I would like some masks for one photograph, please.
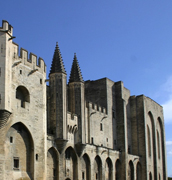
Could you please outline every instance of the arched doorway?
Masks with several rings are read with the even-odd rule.
[[[16,179],[20,179],[20,178],[29,180],[30,179],[34,179],[34,146],[32,137],[29,131],[24,124],[21,123],[17,123],[10,127],[10,128],[7,133],[6,138],[7,138],[6,143],[6,149],[7,147],[8,151],[6,151],[6,172],[13,171],[12,173],[15,178]],[[18,173],[21,172],[23,173]]]
[[[52,147],[52,148],[49,149],[47,153],[47,179],[50,180],[57,180],[58,174],[59,174],[58,165],[58,155],[56,150]]]
[[[73,180],[78,179],[78,171],[77,156],[75,151],[72,147],[68,147],[65,152],[65,176],[70,179]]]
[[[95,180],[102,180],[102,162],[99,156],[98,155],[95,157],[94,164],[94,169],[95,175],[94,176]]]
[[[87,154],[84,154],[82,157],[82,161],[81,159],[82,163],[81,161],[82,165],[82,179],[85,180],[90,180],[91,178],[91,169],[90,160]]]

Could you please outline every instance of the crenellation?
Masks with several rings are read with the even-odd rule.
[[[69,131],[70,129],[73,134],[77,129],[78,127],[78,119],[77,115],[73,114],[69,112],[67,112],[67,124]]]
[[[97,104],[90,102],[86,102],[86,107],[92,109],[93,111],[105,114],[107,114],[107,112],[106,108],[102,107]]]
[[[42,72],[40,73],[44,72],[45,74],[46,70],[46,66],[44,60],[41,58],[39,57],[37,60],[37,56],[35,54],[31,53],[29,53],[29,59],[28,56],[28,51],[22,48],[20,48],[20,54],[19,58],[21,59],[23,64],[29,67],[34,70],[34,69],[38,69],[38,71]],[[14,53],[17,53],[17,49],[16,52]],[[18,46],[17,44],[16,46]]]
[[[5,32],[12,36],[13,32],[13,27],[7,22],[9,21],[3,20],[2,21],[2,27],[0,27],[0,30]]]

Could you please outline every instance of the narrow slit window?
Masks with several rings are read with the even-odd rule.
[[[10,143],[13,143],[13,137],[10,137]]]
[[[82,180],[86,179],[85,178],[85,175],[83,171],[82,173]]]
[[[100,131],[103,131],[103,125],[104,124],[100,123]]]
[[[19,170],[19,158],[18,157],[14,157],[13,161],[14,165],[14,169],[17,170]]]
[[[38,161],[38,154],[36,154],[36,161]]]
[[[20,70],[20,74],[22,74],[22,70]]]
[[[42,84],[42,79],[40,79],[40,84]]]

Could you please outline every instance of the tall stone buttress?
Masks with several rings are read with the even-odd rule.
[[[78,117],[78,130],[75,139],[76,148],[78,152],[79,155],[83,148],[82,146],[85,142],[85,110],[84,112],[85,107],[84,84],[84,83],[81,72],[76,55],[75,53],[74,55],[73,63],[72,65],[70,77],[68,87],[68,96],[69,102],[68,100],[69,106],[68,104],[69,110],[72,114],[76,114]]]
[[[67,127],[66,123],[67,119],[66,120],[67,112],[67,106],[66,91],[67,75],[64,66],[60,51],[57,43],[56,46],[54,54],[50,72],[49,77],[49,90],[50,114],[49,112],[50,117],[49,126],[48,124],[50,134],[54,134],[56,139],[58,140],[59,146],[59,151],[61,152],[63,148],[62,146],[66,144],[65,143],[67,138],[66,126]]]

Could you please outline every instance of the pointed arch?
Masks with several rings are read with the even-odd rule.
[[[74,149],[70,146],[65,150],[65,173],[67,178],[71,179],[75,180],[73,179],[78,179],[78,165],[77,161],[78,161],[76,153]]]
[[[85,153],[82,157],[82,179],[87,180],[91,180],[91,166],[90,159],[88,155],[88,154]]]
[[[116,175],[115,179],[116,178],[115,180],[120,180],[121,176],[121,163],[119,159],[117,159],[115,165],[115,171],[116,169],[115,177]]]
[[[154,179],[157,179],[157,172],[156,174],[157,170],[156,165],[157,164],[156,153],[156,141],[155,139],[156,133],[155,125],[154,121],[155,123],[153,115],[151,111],[149,111],[148,114],[151,124],[150,130],[150,134],[152,134],[151,141],[151,146],[152,144],[151,148],[152,152],[152,158],[153,162],[152,166],[153,164],[154,174],[153,172],[154,176]]]
[[[132,161],[130,159],[129,163],[128,174],[128,180],[134,180],[134,166]]]
[[[57,180],[57,179],[59,175],[59,158],[57,150],[53,147],[51,147],[47,152],[47,179],[56,180]]]
[[[20,174],[16,174],[16,178],[31,179],[35,178],[34,177],[34,144],[32,136],[30,132],[26,126],[23,123],[19,122],[14,124],[9,128],[9,129],[6,135],[6,145],[5,143],[6,148],[10,149],[10,151],[7,151],[6,154],[6,158],[7,162],[6,171],[14,171],[14,173],[17,172],[13,170],[18,170],[24,172]]]
[[[149,180],[152,180],[152,173],[150,171],[149,176]]]
[[[102,180],[102,161],[100,157],[100,156],[97,155],[94,160],[94,169],[95,175],[94,176],[95,180]]]
[[[113,172],[113,165],[112,161],[109,157],[106,159],[105,168],[105,172],[106,180],[113,180],[113,174],[112,176]]]

